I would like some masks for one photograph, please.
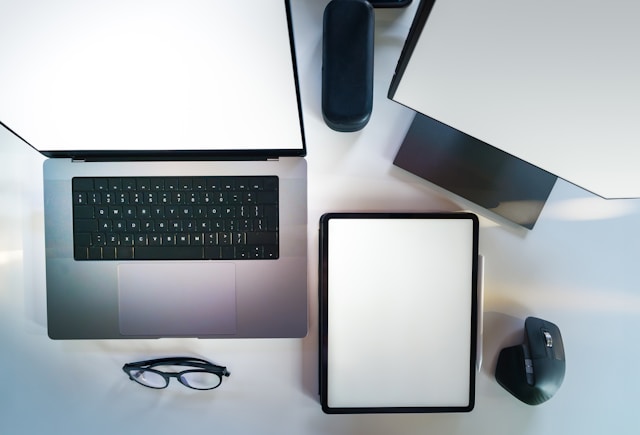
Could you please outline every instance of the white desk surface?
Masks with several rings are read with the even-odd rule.
[[[41,179],[43,158],[4,130],[0,130],[0,386],[0,433],[103,434],[153,433],[290,434],[570,434],[637,434],[640,430],[636,412],[640,377],[636,368],[640,359],[640,280],[637,268],[640,243],[640,200],[606,201],[559,180],[534,230],[530,232],[482,218],[479,251],[486,257],[484,365],[477,379],[476,408],[469,414],[352,415],[334,416],[322,414],[317,395],[317,249],[317,224],[320,214],[331,211],[418,211],[478,209],[394,167],[391,163],[413,116],[410,111],[386,99],[387,88],[416,4],[405,11],[378,11],[376,21],[375,100],[372,121],[361,133],[335,133],[324,125],[320,111],[321,23],[325,0],[293,0],[293,12],[308,145],[309,191],[309,264],[310,324],[308,337],[301,340],[219,340],[51,341],[46,334],[46,299],[44,283],[43,206]],[[535,315],[557,323],[562,331],[567,355],[567,378],[555,397],[539,407],[530,407],[514,399],[494,381],[493,370],[500,347],[517,343],[525,316]],[[167,390],[155,391],[132,383],[120,369],[125,362],[165,355],[200,356],[228,366],[232,374],[219,389],[209,392],[190,391],[174,381]]]

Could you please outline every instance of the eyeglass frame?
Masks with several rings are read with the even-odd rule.
[[[189,388],[197,390],[211,390],[216,388],[221,385],[223,376],[229,377],[230,373],[225,366],[220,366],[203,359],[190,357],[167,357],[123,364],[122,370],[129,376],[129,379],[143,386],[154,389],[163,389],[168,387],[171,378],[175,378],[183,385]],[[193,373],[195,372],[205,372],[214,374],[218,376],[220,381],[216,386],[209,388],[197,388],[185,383],[182,377],[185,373]],[[160,387],[155,387],[138,381],[131,373],[134,370],[140,370],[149,371],[165,379],[165,385]],[[163,372],[152,367],[163,366],[185,366],[194,368],[178,372]]]

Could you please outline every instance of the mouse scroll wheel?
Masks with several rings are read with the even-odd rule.
[[[546,347],[550,348],[553,347],[553,339],[551,334],[547,331],[543,331],[543,333],[545,340]]]

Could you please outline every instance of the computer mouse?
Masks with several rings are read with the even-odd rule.
[[[519,400],[530,405],[540,405],[554,396],[564,380],[566,364],[564,346],[559,328],[551,322],[535,317],[528,317],[525,321],[525,340],[523,344],[502,349],[499,355],[495,372],[495,377],[498,383]]]

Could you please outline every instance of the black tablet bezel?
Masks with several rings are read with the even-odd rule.
[[[464,212],[454,212],[450,213],[331,213],[325,214],[320,218],[319,239],[319,386],[320,400],[323,411],[328,414],[392,413],[433,413],[470,412],[475,407],[475,379],[477,367],[476,363],[478,323],[478,294],[477,290],[479,266],[478,261],[478,243],[479,223],[476,214]],[[471,254],[472,274],[472,280],[470,284],[471,298],[470,314],[471,318],[469,374],[470,380],[468,405],[464,406],[408,406],[386,407],[331,407],[328,403],[328,301],[329,294],[328,281],[328,273],[329,222],[335,219],[463,219],[470,220],[473,225],[473,245]]]

